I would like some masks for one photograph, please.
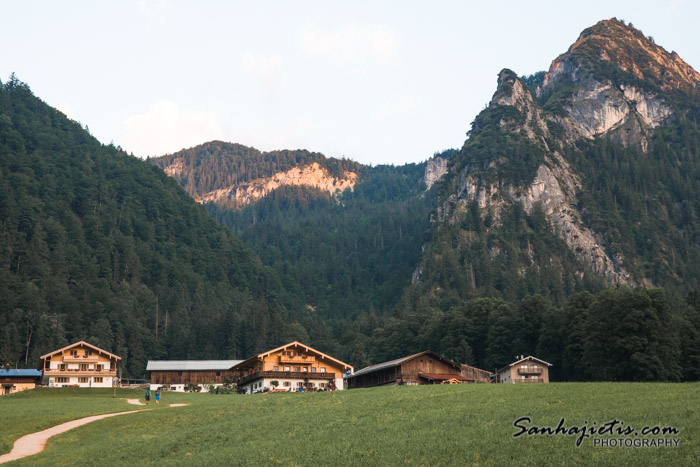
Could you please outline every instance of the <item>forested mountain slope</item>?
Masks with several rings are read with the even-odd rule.
[[[433,158],[435,170],[430,170],[426,181],[426,164],[369,167],[351,161],[330,158],[303,150],[263,152],[233,143],[212,142],[174,154],[150,160],[176,179],[223,224],[229,227],[269,265],[276,269],[286,288],[302,299],[305,308],[334,327],[337,332],[363,312],[380,315],[393,307],[410,282],[412,274],[419,260],[425,233],[429,226],[429,214],[436,201],[435,190],[425,189],[442,174],[441,168],[454,151],[447,151]]]
[[[0,287],[0,359],[7,364],[33,367],[38,361],[38,356],[81,338],[124,357],[125,376],[142,377],[147,358],[241,358],[279,343],[295,331],[294,300],[282,286],[276,274],[267,267],[227,229],[216,224],[215,220],[159,169],[112,146],[103,146],[78,124],[35,97],[28,86],[13,78],[0,85]]]

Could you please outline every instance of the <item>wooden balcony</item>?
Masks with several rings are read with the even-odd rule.
[[[237,385],[243,385],[260,378],[294,379],[311,380],[330,380],[335,379],[335,374],[326,372],[327,373],[316,372],[318,373],[304,372],[295,372],[273,371],[260,371],[249,375],[240,377]]]
[[[77,369],[67,369],[63,370],[59,369],[44,369],[43,371],[45,376],[116,376],[116,370],[101,370],[89,369],[85,370]]]
[[[280,363],[293,364],[307,364],[314,363],[316,360],[315,356],[293,356],[282,355],[280,358]]]
[[[98,356],[94,355],[90,356],[84,356],[79,355],[77,356],[65,355],[62,361],[68,363],[96,363],[99,361]]]
[[[543,383],[546,381],[542,378],[516,378],[512,380],[515,383]]]
[[[519,367],[518,370],[518,374],[522,375],[541,374],[543,373],[543,368],[541,367]]]

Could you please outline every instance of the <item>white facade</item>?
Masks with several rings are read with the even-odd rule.
[[[275,389],[281,389],[286,390],[289,392],[298,392],[300,387],[304,387],[305,383],[313,384],[315,389],[320,389],[327,388],[329,384],[329,380],[325,379],[319,379],[317,380],[311,379],[306,382],[302,379],[267,378],[261,378],[250,382],[238,388],[243,390],[245,394],[264,393],[267,387],[267,391],[271,391]],[[335,381],[336,389],[343,389],[343,378],[336,378]],[[280,384],[276,387],[271,384],[272,381],[276,381]]]
[[[79,386],[77,387],[109,388],[113,387],[113,376],[68,376],[64,377],[52,376],[49,379],[49,387],[72,387]]]

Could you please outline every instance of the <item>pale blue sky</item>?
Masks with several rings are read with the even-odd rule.
[[[521,75],[547,69],[554,58],[563,53],[585,28],[612,16],[631,22],[669,51],[674,50],[695,69],[700,67],[699,3],[693,0],[659,1],[408,1],[206,1],[188,2],[173,0],[114,1],[26,1],[0,1],[0,80],[5,81],[13,71],[37,96],[90,128],[92,134],[105,143],[113,142],[138,156],[160,155],[215,139],[236,142],[264,150],[302,148],[372,164],[418,162],[445,148],[461,147],[472,119],[487,104],[495,90],[497,73],[507,67]]]

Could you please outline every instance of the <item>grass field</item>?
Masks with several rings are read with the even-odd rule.
[[[605,465],[694,465],[700,455],[700,384],[564,383],[544,385],[472,385],[393,387],[321,393],[250,395],[221,395],[164,393],[162,404],[156,410],[94,422],[51,439],[45,452],[12,464],[87,465],[159,464],[192,465],[537,465],[568,464]],[[82,389],[41,389],[0,398],[0,416],[3,421],[0,453],[8,452],[15,438],[67,420],[88,415],[134,409],[123,398],[143,397],[143,393],[119,389],[115,400],[111,391]],[[567,427],[601,424],[616,419],[640,432],[643,426],[676,427],[680,432],[663,437],[679,439],[678,447],[594,447],[594,435],[576,447],[576,436],[523,435],[514,439],[514,421],[524,415],[532,418],[526,428],[548,426],[555,428],[563,416]],[[184,402],[191,406],[167,408],[167,404]],[[638,435],[639,440],[658,438]],[[612,438],[636,438],[616,435]]]

